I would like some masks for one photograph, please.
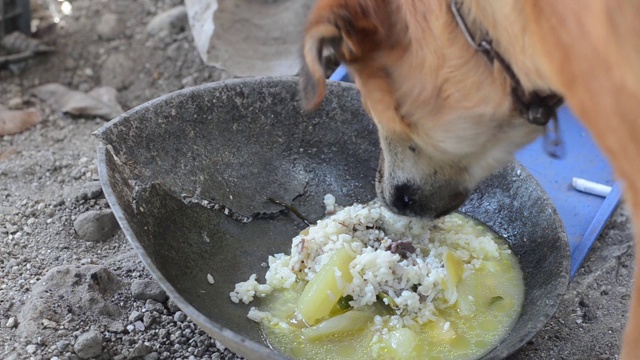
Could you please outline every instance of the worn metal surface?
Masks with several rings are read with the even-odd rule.
[[[243,224],[223,214],[197,205],[185,205],[178,195],[185,194],[211,199],[241,214],[280,210],[264,198],[271,197],[291,203],[313,221],[323,216],[322,197],[331,192],[342,205],[371,200],[375,195],[373,181],[379,152],[375,128],[361,109],[357,92],[351,84],[331,83],[323,106],[315,113],[303,114],[298,105],[296,78],[264,78],[236,80],[205,85],[177,92],[135,108],[95,132],[105,145],[98,150],[99,173],[106,195],[126,235],[150,271],[184,311],[206,331],[239,354],[251,358],[282,358],[264,345],[257,325],[245,317],[249,307],[232,303],[228,296],[234,285],[255,273],[261,278],[267,270],[261,266],[269,254],[288,251],[291,238],[306,226],[293,215]],[[569,251],[562,225],[550,201],[532,177],[519,165],[513,163],[483,183],[461,209],[490,226],[508,239],[521,262],[527,289],[523,312],[510,335],[484,359],[501,358],[513,352],[535,334],[553,314],[568,283],[569,269]],[[208,284],[207,273],[213,276],[215,284]]]

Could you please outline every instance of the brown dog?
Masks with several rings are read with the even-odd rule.
[[[470,45],[454,16],[450,0],[319,0],[309,18],[303,44],[304,64],[301,74],[302,103],[309,111],[318,106],[324,96],[325,80],[322,59],[324,49],[331,49],[348,68],[361,93],[363,105],[378,126],[382,151],[378,183],[379,197],[392,209],[401,214],[434,217],[447,213],[459,206],[479,181],[512,159],[514,152],[542,133],[543,127],[530,123],[514,95],[515,82],[519,82],[526,97],[561,95],[589,129],[624,183],[626,198],[632,210],[634,223],[640,225],[640,120],[640,2],[629,0],[587,0],[579,1],[533,0],[483,1],[459,0],[453,4],[467,24],[473,40],[490,39],[494,53],[485,56]],[[634,288],[622,352],[622,359],[640,359],[640,250],[637,246]],[[506,66],[496,60],[495,54],[506,61]]]

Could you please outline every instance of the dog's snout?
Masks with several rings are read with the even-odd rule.
[[[436,218],[448,215],[449,214],[459,208],[466,200],[468,196],[468,192],[458,191],[450,195],[448,201],[444,202],[439,210],[435,216]]]

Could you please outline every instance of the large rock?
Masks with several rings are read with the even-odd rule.
[[[39,281],[34,285],[29,299],[22,308],[18,316],[17,334],[24,339],[33,339],[37,337],[50,335],[58,330],[43,326],[43,319],[59,324],[64,323],[67,316],[71,316],[77,320],[84,320],[93,324],[107,324],[119,318],[123,312],[112,298],[122,287],[122,282],[110,271],[105,267],[97,265],[87,265],[81,266],[67,265],[53,268]]]

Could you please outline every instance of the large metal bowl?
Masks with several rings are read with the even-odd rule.
[[[186,194],[211,199],[240,214],[276,211],[280,209],[264,199],[269,196],[292,204],[313,221],[323,217],[323,196],[331,192],[343,206],[371,200],[375,197],[374,180],[379,151],[376,129],[361,108],[357,90],[350,84],[329,82],[326,100],[317,112],[304,115],[298,105],[297,78],[251,78],[209,84],[176,92],[137,107],[102,127],[95,134],[105,144],[98,149],[99,174],[106,196],[124,232],[148,269],[185,313],[212,336],[240,355],[253,359],[283,359],[282,355],[266,346],[258,326],[246,317],[249,307],[232,303],[228,295],[238,281],[245,281],[253,272],[262,277],[267,270],[261,266],[269,254],[289,251],[291,238],[306,226],[290,213],[273,219],[242,223],[224,214],[195,204],[186,205],[179,196]],[[555,311],[569,280],[569,251],[563,226],[552,204],[543,190],[524,168],[514,163],[483,182],[461,210],[482,221],[507,239],[519,259],[525,277],[526,295],[522,313],[511,333],[483,359],[502,358],[514,352],[542,328]],[[213,285],[208,282],[207,273],[216,280]]]

